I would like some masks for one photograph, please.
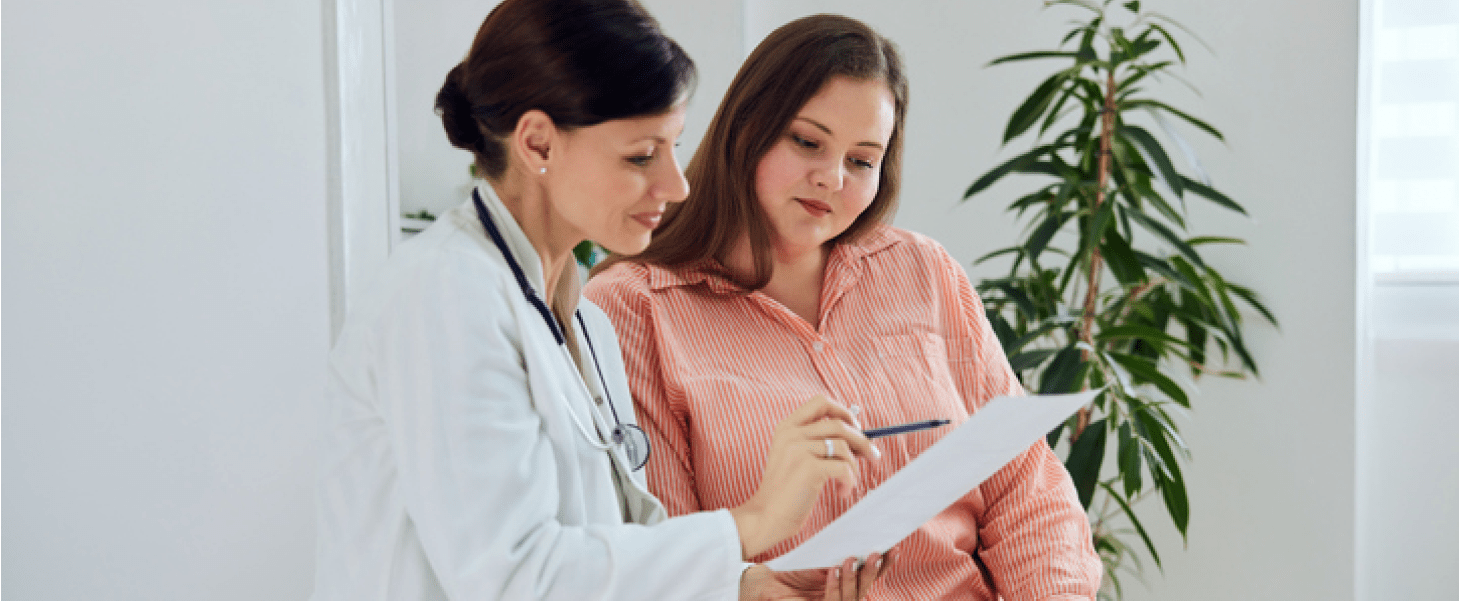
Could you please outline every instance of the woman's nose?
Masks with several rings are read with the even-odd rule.
[[[844,184],[845,173],[841,165],[838,163],[821,165],[812,170],[812,176],[813,182],[817,187],[826,189],[832,192],[840,191]]]
[[[662,162],[667,168],[663,170],[658,182],[654,187],[654,197],[659,200],[667,202],[679,202],[687,198],[689,188],[687,180],[674,154],[670,151],[667,155],[668,160]]]

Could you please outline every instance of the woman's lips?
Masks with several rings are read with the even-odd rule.
[[[795,198],[802,205],[805,210],[814,216],[820,217],[829,214],[832,210],[831,206],[826,203],[817,200],[801,198]]]
[[[638,213],[629,216],[650,230],[655,229],[659,223],[663,214],[662,210],[650,212]]]

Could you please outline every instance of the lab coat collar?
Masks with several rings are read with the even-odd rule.
[[[542,258],[516,220],[489,183],[484,180],[478,180],[475,188],[512,254],[536,293],[541,296],[546,289]],[[555,298],[547,300],[567,320],[574,313],[581,294],[581,281],[575,263],[570,263],[563,270],[556,287]],[[467,212],[474,217],[476,211],[472,209]],[[570,328],[575,327],[571,323],[562,325]],[[491,243],[484,230],[480,232]],[[468,208],[472,203],[468,200]]]

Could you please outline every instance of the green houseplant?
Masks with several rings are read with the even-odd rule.
[[[1196,198],[1245,215],[1241,206],[1211,186],[1202,173],[1193,178],[1178,171],[1161,141],[1141,123],[1153,123],[1184,149],[1173,122],[1222,140],[1221,134],[1207,123],[1150,96],[1145,86],[1164,78],[1179,79],[1173,72],[1186,58],[1172,31],[1185,28],[1135,1],[1111,7],[1111,0],[1050,0],[1044,6],[1068,5],[1088,11],[1055,50],[1020,53],[995,59],[990,65],[1028,61],[1057,61],[1064,65],[1043,81],[1011,115],[1002,138],[1005,144],[1033,132],[1033,147],[983,174],[965,191],[964,200],[983,192],[1009,174],[1029,174],[1039,184],[1007,206],[1028,224],[1020,242],[977,259],[1012,258],[1008,276],[982,280],[977,287],[1014,370],[1029,390],[1047,394],[1102,388],[1095,401],[1048,435],[1051,446],[1067,440],[1066,464],[1090,518],[1095,546],[1105,564],[1104,598],[1121,598],[1120,571],[1139,573],[1140,565],[1133,543],[1137,537],[1158,567],[1160,554],[1131,506],[1157,495],[1183,538],[1191,513],[1180,463],[1189,455],[1172,414],[1190,407],[1190,387],[1203,373],[1240,378],[1258,374],[1258,368],[1243,339],[1243,310],[1253,310],[1274,327],[1277,321],[1253,290],[1228,280],[1201,257],[1205,245],[1243,243],[1230,237],[1189,236],[1185,200]]]

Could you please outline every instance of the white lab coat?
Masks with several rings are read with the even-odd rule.
[[[611,454],[593,446],[572,418],[574,414],[595,440],[613,424],[607,403],[597,407],[592,397],[602,395],[583,334],[576,335],[584,367],[577,368],[521,291],[504,258],[484,232],[470,200],[397,249],[371,291],[349,316],[333,351],[318,495],[318,544],[315,601],[683,599],[736,599],[743,565],[734,519],[724,510],[665,519],[663,507],[646,490],[643,471],[632,472],[618,449]],[[599,308],[584,300],[579,305],[620,419],[633,422],[633,406],[613,328]],[[536,291],[544,290],[540,258],[490,185],[477,186],[498,228]]]

